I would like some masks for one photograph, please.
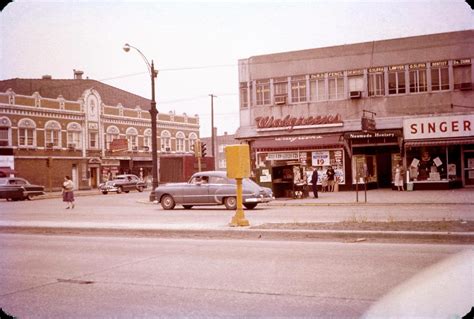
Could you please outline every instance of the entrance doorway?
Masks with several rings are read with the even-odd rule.
[[[98,187],[99,169],[98,167],[90,167],[90,182],[91,188],[95,189],[96,188]]]
[[[467,187],[474,187],[474,150],[468,150],[464,151],[464,186]]]

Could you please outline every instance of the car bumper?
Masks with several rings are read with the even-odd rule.
[[[119,189],[117,188],[119,187],[111,186],[105,185],[107,186],[103,186],[99,187],[99,189],[100,191],[115,192]]]
[[[261,197],[257,198],[253,197],[254,198],[244,198],[244,203],[266,203],[270,202],[276,198],[272,197]]]

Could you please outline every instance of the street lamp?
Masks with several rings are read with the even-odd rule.
[[[151,64],[149,62],[142,52],[137,48],[127,43],[123,47],[124,52],[129,52],[131,48],[135,49],[142,57],[146,64],[151,78],[151,87],[152,91],[151,100],[151,105],[150,109],[152,136],[151,135],[152,163],[152,191],[150,195],[150,201],[155,201],[155,195],[154,191],[157,186],[158,188],[158,172],[157,167],[158,163],[157,146],[157,115],[158,113],[156,108],[155,93],[155,79],[159,71],[154,69],[154,64],[152,59]]]

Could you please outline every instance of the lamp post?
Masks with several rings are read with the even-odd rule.
[[[158,112],[156,108],[155,93],[155,79],[158,73],[158,70],[155,70],[153,60],[149,63],[147,59],[141,51],[137,48],[127,43],[123,47],[124,52],[129,52],[131,48],[135,49],[142,57],[146,64],[151,78],[151,87],[152,91],[151,98],[151,105],[150,109],[152,136],[151,135],[152,163],[152,191],[149,198],[151,202],[155,200],[155,188],[158,187],[158,171],[157,167],[158,163],[157,144],[157,116]]]

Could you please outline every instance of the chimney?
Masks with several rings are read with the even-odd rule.
[[[52,76],[50,75],[44,75],[43,74],[42,79],[47,80],[51,80],[52,78]]]
[[[82,80],[82,76],[84,72],[82,71],[73,69],[74,73],[74,79],[78,80]]]

